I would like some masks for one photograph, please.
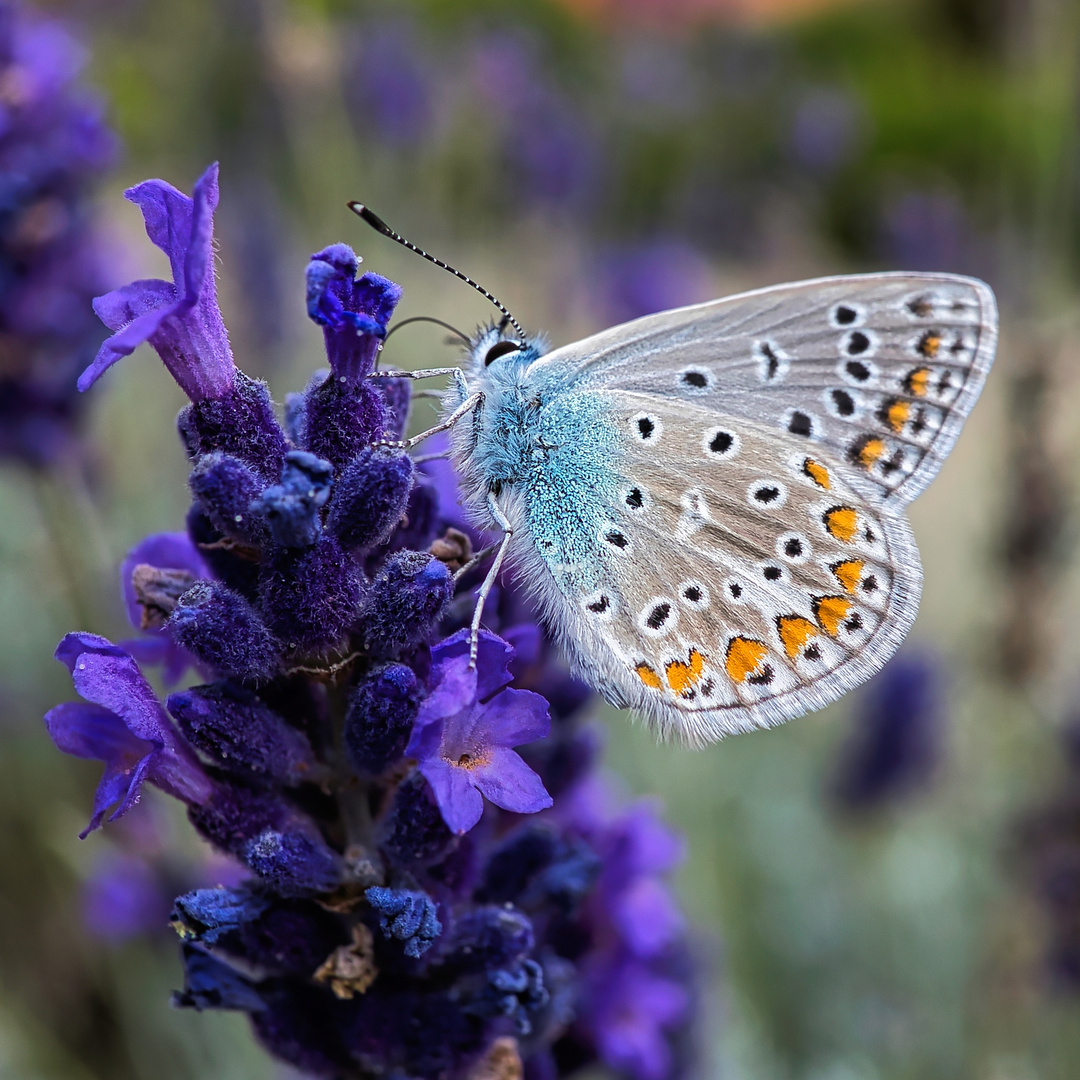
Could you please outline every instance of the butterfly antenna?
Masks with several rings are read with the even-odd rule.
[[[441,268],[449,272],[478,291],[503,313],[506,321],[514,327],[524,349],[526,343],[526,337],[520,325],[505,306],[493,294],[466,275],[442,260],[430,254],[412,243],[391,228],[368,207],[356,201],[346,203],[350,209],[376,231],[401,245]]]
[[[467,335],[450,324],[440,319],[429,316],[413,316],[395,323],[387,332],[383,340],[384,344],[396,331],[411,323],[422,322],[429,322],[440,326],[449,331],[462,341],[465,346],[469,346],[472,342]]]

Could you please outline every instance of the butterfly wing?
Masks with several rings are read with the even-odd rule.
[[[699,746],[731,733],[775,724],[822,706],[869,677],[892,655],[915,617],[921,580],[919,561],[908,524],[847,484],[831,459],[801,437],[738,418],[721,418],[709,408],[635,392],[605,391],[619,436],[618,466],[625,481],[599,535],[600,584],[587,595],[550,588],[540,591],[552,625],[560,630],[579,671],[614,703],[640,710],[662,734]]]
[[[851,468],[853,486],[885,506],[909,503],[930,482],[951,448],[980,391],[995,354],[998,312],[992,292],[981,280],[945,274],[884,273],[819,279],[769,288],[641,318],[550,353],[532,366],[536,370],[563,368],[583,387],[623,389],[647,394],[654,399],[710,409],[786,433]]]

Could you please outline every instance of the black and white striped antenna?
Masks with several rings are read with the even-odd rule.
[[[526,337],[520,325],[507,308],[489,291],[472,279],[452,266],[415,245],[391,228],[367,206],[357,201],[351,201],[346,204],[350,209],[376,231],[459,278],[480,293],[502,312],[505,318],[514,329],[520,339],[522,348],[526,347]]]

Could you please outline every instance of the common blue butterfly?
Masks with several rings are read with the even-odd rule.
[[[521,574],[579,675],[613,704],[642,713],[661,736],[700,746],[731,733],[767,727],[823,706],[869,677],[893,655],[915,618],[923,575],[904,507],[933,480],[979,394],[996,352],[997,308],[991,288],[977,279],[942,273],[878,273],[785,284],[640,318],[546,353],[534,340],[506,333],[507,319],[477,336],[443,401],[466,503],[479,525],[504,531],[486,585],[506,558]],[[368,210],[353,208],[387,235],[404,242]]]

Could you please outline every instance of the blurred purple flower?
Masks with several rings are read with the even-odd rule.
[[[116,155],[116,139],[103,121],[101,104],[77,82],[84,54],[60,22],[44,18],[15,0],[0,0],[0,455],[15,457],[33,465],[46,466],[73,448],[80,417],[75,377],[97,348],[103,336],[89,308],[90,298],[111,284],[113,252],[91,225],[90,191]]]
[[[849,94],[839,90],[819,87],[805,93],[795,107],[790,129],[790,150],[796,164],[818,174],[830,173],[847,162],[855,150],[860,134],[862,116],[856,100]]]
[[[154,868],[143,859],[126,854],[110,853],[98,859],[90,877],[83,883],[81,900],[83,922],[91,934],[111,944],[117,944],[139,935],[163,930],[167,927],[172,901],[171,891],[159,877]]]
[[[939,666],[930,655],[904,652],[893,660],[867,684],[859,696],[853,729],[846,744],[840,749],[840,761],[831,787],[837,802],[850,810],[871,809],[924,787],[941,760],[944,738]]]
[[[437,114],[436,103],[437,94],[436,59],[421,48],[414,25],[404,19],[381,23],[366,19],[352,36],[345,71],[345,90],[351,118],[361,137],[372,137],[389,147],[415,147],[430,142]]]
[[[595,273],[598,306],[611,321],[618,322],[704,300],[711,296],[711,277],[707,262],[689,243],[672,238],[658,238],[650,241],[610,248],[601,257]]]
[[[968,229],[964,210],[956,196],[948,192],[909,191],[891,199],[884,207],[880,229],[880,251],[889,265],[908,270],[958,271],[966,264]]]

